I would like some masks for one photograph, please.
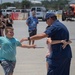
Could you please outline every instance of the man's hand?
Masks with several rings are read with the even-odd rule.
[[[31,48],[36,48],[36,45],[31,45]]]

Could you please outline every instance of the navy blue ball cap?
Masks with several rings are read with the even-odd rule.
[[[54,16],[57,16],[53,13],[47,13],[45,17],[46,20]]]

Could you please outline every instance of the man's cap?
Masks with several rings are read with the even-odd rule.
[[[45,17],[45,20],[47,20],[47,19],[57,15],[53,14],[55,13],[47,13]]]

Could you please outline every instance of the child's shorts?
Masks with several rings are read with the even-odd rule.
[[[13,73],[15,67],[16,61],[14,61],[2,60],[1,63],[2,68],[3,67],[5,74],[6,75],[14,74]]]

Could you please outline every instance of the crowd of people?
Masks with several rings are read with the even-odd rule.
[[[0,58],[1,66],[3,67],[5,74],[6,75],[13,75],[14,67],[15,69],[16,59],[16,47],[19,46],[25,48],[34,48],[37,46],[34,44],[34,40],[39,40],[47,37],[46,44],[47,42],[48,50],[46,56],[46,61],[47,71],[47,75],[69,75],[70,73],[69,74],[70,70],[70,66],[72,55],[70,44],[71,43],[73,43],[70,40],[69,36],[69,32],[66,26],[58,20],[57,19],[56,15],[53,13],[47,13],[45,18],[47,25],[46,29],[43,33],[37,34],[37,25],[39,22],[36,16],[36,13],[34,9],[32,9],[31,12],[32,13],[28,18],[26,21],[26,23],[28,27],[29,37],[27,38],[23,38],[19,41],[18,39],[14,38],[14,30],[12,25],[13,23],[13,19],[12,21],[9,14],[8,17],[4,19],[3,15],[0,16],[0,30],[2,38],[1,36],[0,39],[0,47],[1,45],[0,54]],[[24,44],[21,43],[24,41],[29,41],[29,44],[28,45]],[[3,32],[5,28],[5,37],[3,33]],[[10,22],[10,24],[8,23]],[[9,20],[10,18],[10,21]],[[2,26],[4,27],[1,27]]]
[[[4,36],[4,31],[6,27],[13,27],[13,21],[11,17],[11,14],[7,14],[5,17],[2,13],[0,16],[0,36]]]

